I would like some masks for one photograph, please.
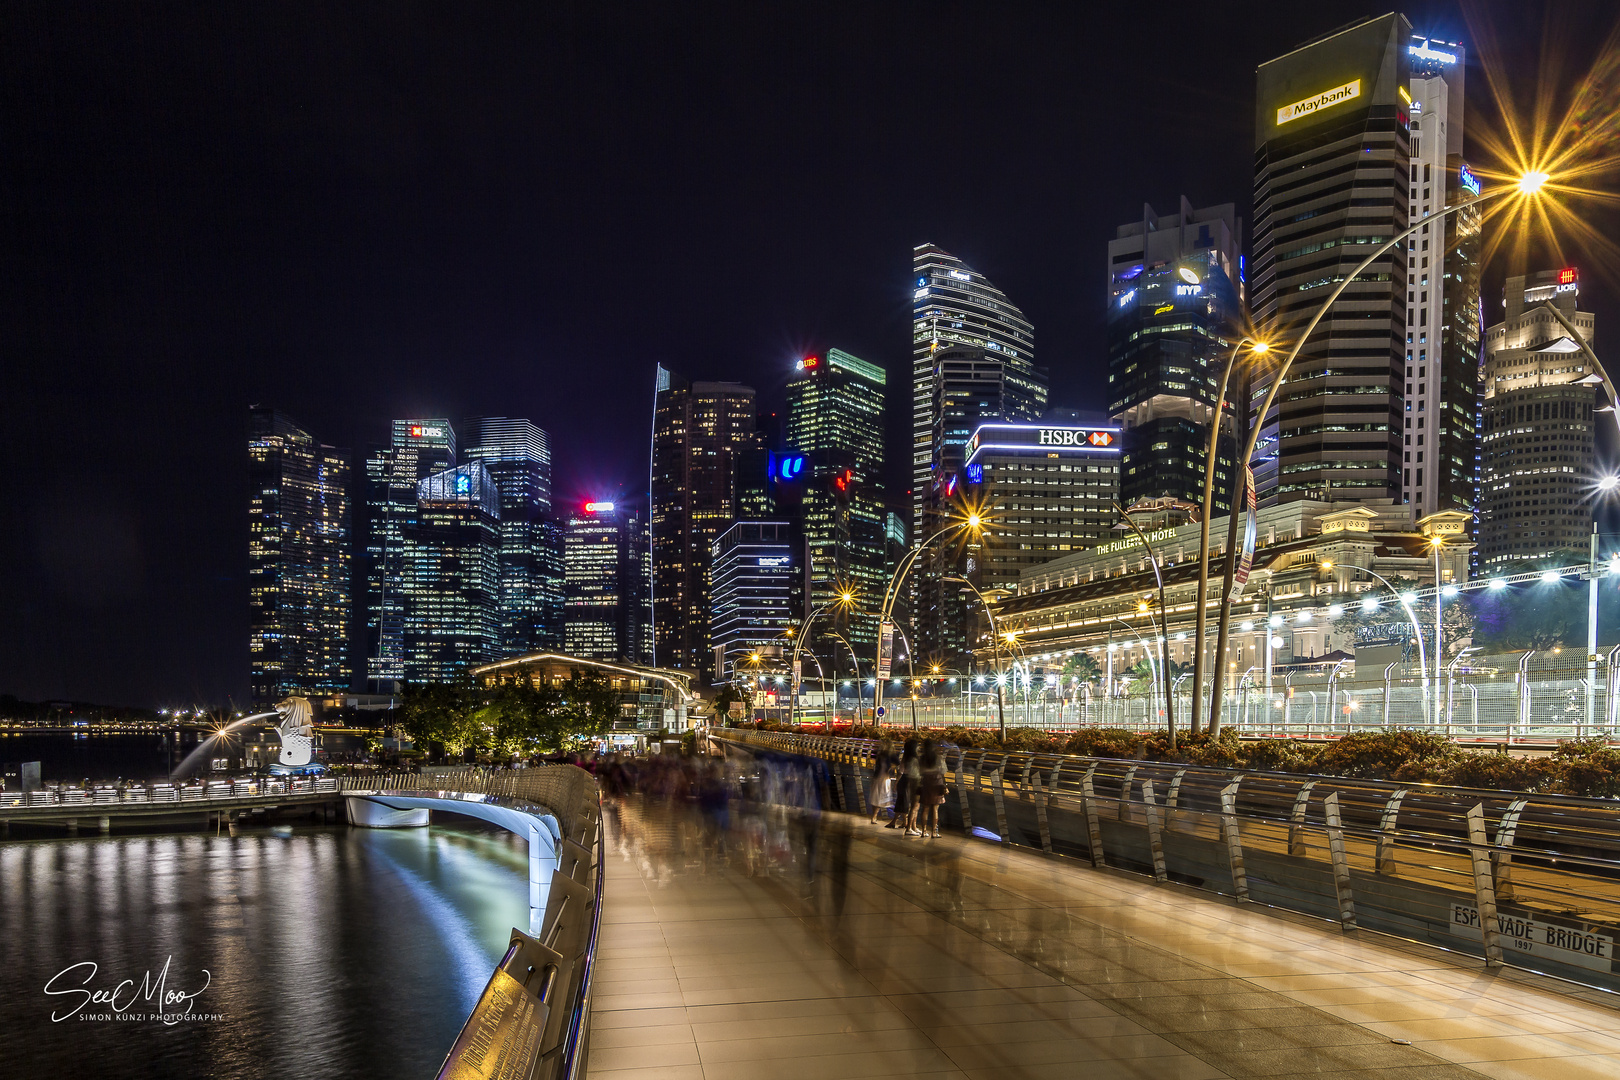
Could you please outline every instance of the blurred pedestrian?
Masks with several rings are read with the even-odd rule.
[[[875,754],[873,773],[868,793],[868,801],[872,809],[870,823],[876,824],[879,815],[884,809],[893,806],[893,786],[894,756],[892,743],[885,739],[880,741]]]
[[[920,748],[918,756],[920,779],[918,802],[921,812],[920,833],[926,836],[939,837],[938,813],[945,796],[944,758],[933,739],[925,739]]]
[[[917,737],[909,737],[904,742],[900,759],[896,766],[897,775],[894,809],[894,815],[887,828],[900,828],[904,832],[908,825],[908,815],[911,802],[912,790],[910,786],[910,767],[915,761],[918,744]]]

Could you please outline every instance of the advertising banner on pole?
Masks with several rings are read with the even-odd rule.
[[[1251,570],[1256,543],[1257,529],[1257,499],[1253,469],[1245,465],[1244,472],[1246,519],[1240,556],[1234,571],[1232,588],[1228,598],[1229,603],[1241,600]]]
[[[802,679],[802,658],[794,657],[792,667],[792,696],[796,698],[798,697]]]
[[[877,678],[881,680],[889,678],[892,664],[894,636],[894,624],[889,621],[884,621],[881,626],[880,635],[879,660]]]

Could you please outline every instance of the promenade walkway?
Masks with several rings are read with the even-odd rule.
[[[828,814],[814,837],[817,873],[807,882],[803,862],[766,867],[735,854],[723,862],[648,859],[645,845],[610,839],[589,1066],[591,1080],[819,1080],[875,1076],[1018,1080],[1040,1078],[1192,1080],[1225,1077],[1406,1080],[1587,1080],[1620,1076],[1620,1012],[1611,998],[1520,972],[1488,973],[1475,961],[1261,909],[1186,889],[958,836],[910,840],[847,815]]]

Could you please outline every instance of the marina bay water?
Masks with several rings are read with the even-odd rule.
[[[7,943],[0,971],[0,1012],[13,1032],[27,1032],[27,1046],[5,1050],[0,1075],[27,1065],[28,1074],[131,1077],[424,1076],[436,1071],[516,927],[528,925],[526,844],[506,832],[474,824],[440,825],[425,829],[387,830],[313,826],[245,829],[236,837],[184,832],[77,839],[17,840],[0,844],[0,941]]]

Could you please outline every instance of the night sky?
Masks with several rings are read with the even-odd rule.
[[[644,487],[655,361],[693,377],[747,380],[775,404],[798,355],[836,345],[890,370],[892,489],[905,491],[911,247],[933,240],[987,274],[1031,317],[1057,405],[1103,408],[1105,242],[1148,201],[1162,213],[1231,201],[1250,219],[1254,66],[1340,24],[1387,9],[1338,4],[867,3],[846,5],[416,4],[6,4],[0,27],[0,213],[5,232],[0,332],[0,693],[140,705],[244,702],[247,680],[245,420],[249,403],[279,406],[327,443],[358,447],[384,438],[390,417],[529,416],[552,435],[559,499]],[[1515,73],[1533,82],[1545,23],[1543,5],[1418,3],[1404,8],[1420,31],[1473,42],[1493,35]],[[1615,19],[1612,2],[1553,4],[1558,63],[1580,72]],[[1598,311],[1599,344],[1619,327],[1610,289],[1590,279],[1581,303]],[[1469,71],[1469,110],[1489,108],[1484,79]],[[1501,263],[1487,277],[1488,312],[1499,309]]]

